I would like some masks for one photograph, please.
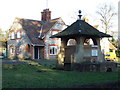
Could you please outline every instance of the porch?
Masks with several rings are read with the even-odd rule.
[[[43,59],[44,57],[44,47],[42,46],[32,46],[32,50],[33,48],[32,53],[32,59]]]

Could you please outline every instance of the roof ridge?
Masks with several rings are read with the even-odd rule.
[[[16,17],[15,19],[26,20],[35,21],[37,21],[42,22],[39,20],[31,19],[25,18]]]
[[[17,19],[18,20],[26,20],[35,21],[43,23],[48,23],[55,22],[60,19],[62,18],[60,17],[53,19],[52,19],[48,21],[43,21],[39,20],[31,19],[24,18],[16,17],[14,21]]]

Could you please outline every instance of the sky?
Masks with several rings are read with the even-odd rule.
[[[0,28],[4,30],[8,30],[12,24],[14,20],[16,17],[29,19],[40,20],[41,20],[41,13],[43,9],[49,8],[52,12],[51,17],[52,19],[56,18],[61,17],[67,25],[69,25],[77,20],[78,16],[78,10],[80,10],[82,11],[82,15],[88,17],[92,24],[99,24],[98,14],[97,16],[96,11],[97,11],[99,6],[103,5],[104,3],[108,3],[115,7],[115,12],[118,12],[118,1],[120,0],[0,0]],[[118,17],[116,16],[113,21],[115,30],[117,30],[117,22]]]

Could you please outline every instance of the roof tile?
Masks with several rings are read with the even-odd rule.
[[[25,30],[27,35],[32,43],[32,44],[37,45],[45,46],[44,45],[44,41],[42,39],[38,38],[39,34],[40,34],[41,26],[43,26],[42,31],[42,36],[44,36],[52,27],[57,21],[57,20],[51,22],[49,21],[45,22],[36,20],[26,19],[20,19],[19,17],[19,22],[22,26],[24,30]]]
[[[51,38],[55,38],[58,37],[59,38],[64,37],[68,37],[77,36],[75,35],[80,36],[92,36],[101,38],[102,37],[112,37],[110,35],[103,33],[99,31],[95,28],[86,22],[82,20],[78,20],[71,25],[66,28],[66,29],[59,33],[55,35],[51,36]]]

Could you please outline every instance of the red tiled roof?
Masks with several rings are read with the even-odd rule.
[[[25,30],[27,35],[32,43],[32,44],[42,46],[44,46],[44,41],[42,39],[38,38],[39,34],[40,34],[41,26],[43,27],[42,30],[42,35],[40,36],[44,36],[52,27],[57,21],[58,20],[54,21],[50,20],[52,21],[46,21],[48,22],[34,20],[28,19],[20,19],[19,17],[19,22],[22,26],[24,30]]]

